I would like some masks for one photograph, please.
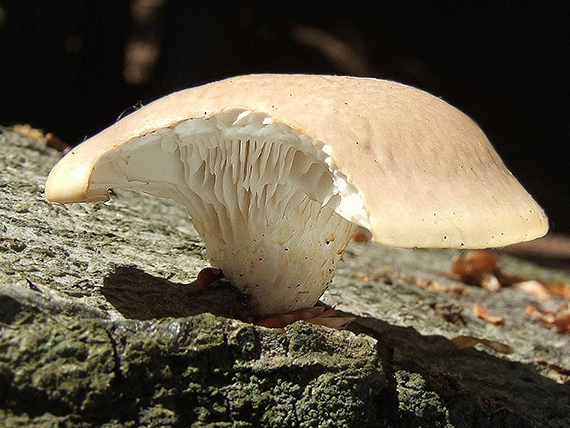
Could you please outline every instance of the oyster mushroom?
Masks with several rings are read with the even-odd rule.
[[[402,247],[489,248],[530,240],[545,234],[549,225],[541,209],[506,168],[481,130],[466,115],[439,99],[417,89],[389,81],[365,78],[294,75],[252,75],[237,77],[174,93],[142,108],[71,150],[51,171],[46,184],[47,199],[63,203],[108,200],[111,188],[134,190],[172,199],[185,206],[206,246],[208,257],[236,287],[254,298],[256,314],[266,316],[313,306],[332,280],[343,251],[358,225],[369,230],[376,243]]]

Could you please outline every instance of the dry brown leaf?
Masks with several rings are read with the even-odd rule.
[[[451,268],[451,273],[462,276],[469,276],[478,278],[482,274],[495,271],[498,267],[498,258],[494,253],[488,250],[482,250],[480,251],[475,251],[463,253],[453,258]]]
[[[536,318],[540,321],[546,324],[553,325],[554,327],[554,331],[558,333],[570,333],[570,305],[567,303],[562,304],[556,312],[541,310],[530,304],[528,304],[524,312]]]
[[[458,296],[464,296],[469,295],[469,291],[464,287],[460,285],[453,285],[451,286],[446,286],[441,289],[442,292],[452,294]]]
[[[449,286],[445,286],[435,281],[429,281],[426,286],[429,290],[438,292],[442,293],[446,293],[453,294],[459,296],[466,294],[466,289],[460,285]]]
[[[55,149],[65,154],[71,150],[72,146],[62,140],[58,137],[52,133],[48,132],[45,136],[47,146]]]
[[[552,312],[548,311],[541,311],[533,305],[532,304],[528,304],[525,309],[525,313],[529,314],[529,315],[533,316],[543,322],[547,323],[551,323],[552,319],[548,317],[552,315]]]
[[[502,317],[494,316],[489,313],[488,308],[478,304],[474,304],[473,309],[474,315],[479,318],[496,325],[504,325],[504,321]]]
[[[490,348],[494,350],[499,353],[508,354],[512,353],[512,348],[509,346],[496,341],[485,339],[476,338],[471,336],[458,336],[450,341],[459,349],[463,349],[467,348],[472,347],[478,344],[481,344]]]
[[[24,137],[35,140],[45,143],[45,138],[43,130],[34,128],[28,124],[17,124],[11,127],[11,130]]]
[[[317,317],[325,312],[325,308],[322,306],[316,306],[312,308],[298,310],[293,312],[270,317],[257,322],[257,325],[266,327],[271,328],[282,328],[293,323],[297,321],[304,320],[312,319]]]
[[[370,279],[367,275],[357,272],[355,272],[351,275],[355,278],[357,278],[363,281],[364,282],[369,282],[370,280]]]
[[[497,291],[502,287],[497,277],[498,269],[498,258],[494,253],[488,250],[483,250],[464,253],[454,257],[451,264],[450,271],[452,275],[467,284],[478,285],[493,291]]]
[[[305,320],[306,322],[318,325],[322,325],[339,330],[346,328],[351,322],[355,321],[356,317],[341,317],[337,316],[337,312],[333,309],[329,309],[320,315],[316,317]]]
[[[372,237],[371,233],[367,230],[359,227],[354,233],[352,239],[353,240],[357,242],[364,243],[368,243],[371,241]]]
[[[370,279],[375,282],[380,282],[389,285],[391,285],[393,282],[392,276],[393,277],[391,270],[387,267],[384,267],[374,271],[370,276]]]
[[[566,312],[556,314],[553,323],[556,327],[556,332],[561,334],[565,333],[570,334],[570,311],[566,311]]]
[[[453,277],[467,284],[480,286],[490,291],[495,292],[499,290],[503,287],[513,286],[537,297],[544,299],[556,295],[564,298],[570,301],[570,285],[561,282],[556,280],[552,281],[539,280],[527,278],[517,275],[502,273],[499,268],[499,260],[495,254],[488,250],[483,250],[464,253],[454,257],[450,267],[450,271]]]
[[[340,317],[335,309],[331,309],[325,310],[325,307],[321,306],[316,306],[312,308],[298,310],[290,313],[270,317],[257,322],[258,325],[270,328],[283,328],[297,321],[303,320],[308,323],[325,326],[336,329],[344,329],[357,318],[353,317]]]
[[[221,270],[217,268],[209,267],[201,270],[198,275],[196,281],[199,288],[203,290],[207,288],[210,284],[219,279],[223,278],[224,276]]]
[[[53,148],[65,154],[71,150],[72,146],[68,144],[52,133],[48,133],[44,134],[44,131],[41,129],[34,128],[28,124],[17,124],[11,127],[12,131],[13,131],[24,137],[35,140],[42,144],[44,144],[48,147]]]
[[[560,296],[570,301],[570,285],[562,283],[561,281],[543,281],[542,283],[549,292],[554,295]]]
[[[551,295],[548,290],[543,284],[538,281],[534,280],[529,280],[527,281],[519,282],[514,284],[514,287],[521,290],[525,292],[533,295],[541,299],[546,299],[552,296]]]
[[[496,275],[492,273],[486,273],[482,275],[480,282],[481,287],[486,289],[492,292],[496,292],[500,290],[502,288],[502,284]]]

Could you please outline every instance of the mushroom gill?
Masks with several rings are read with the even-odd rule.
[[[189,119],[134,139],[107,152],[96,161],[90,181],[90,192],[102,193],[111,188],[141,191],[155,196],[171,198],[186,207],[197,230],[203,239],[212,265],[220,268],[228,279],[243,292],[253,296],[254,311],[258,316],[282,313],[313,306],[332,280],[338,262],[357,224],[368,228],[367,217],[357,191],[335,167],[330,156],[330,148],[282,123],[276,123],[264,114],[241,109],[230,109],[205,118]]]

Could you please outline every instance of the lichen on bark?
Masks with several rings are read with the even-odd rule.
[[[185,426],[189,424],[225,422],[245,426],[319,426],[325,420],[340,426],[371,426],[377,415],[375,404],[386,383],[380,359],[375,351],[375,340],[365,335],[333,331],[306,324],[291,325],[285,331],[260,328],[239,321],[206,314],[183,318],[142,321],[134,320],[115,321],[62,313],[59,301],[33,295],[39,291],[25,290],[15,296],[3,285],[0,305],[4,315],[1,337],[3,352],[0,369],[4,387],[0,397],[2,404],[0,417],[6,425],[41,426],[46,423],[74,426],[100,426],[107,424],[121,426],[156,425]],[[26,299],[34,306],[18,303]]]

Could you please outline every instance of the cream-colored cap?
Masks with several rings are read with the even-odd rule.
[[[479,127],[467,116],[443,101],[423,91],[394,82],[368,78],[299,75],[251,75],[233,78],[178,92],[157,100],[123,119],[72,150],[51,172],[46,185],[46,195],[49,200],[65,203],[108,199],[107,192],[101,189],[90,191],[90,177],[99,157],[134,139],[193,118],[207,118],[227,109],[238,108],[264,113],[275,122],[281,122],[327,146],[335,165],[358,190],[368,217],[374,241],[391,246],[416,247],[480,248],[502,246],[539,237],[547,232],[548,222],[542,210],[507,169]]]

